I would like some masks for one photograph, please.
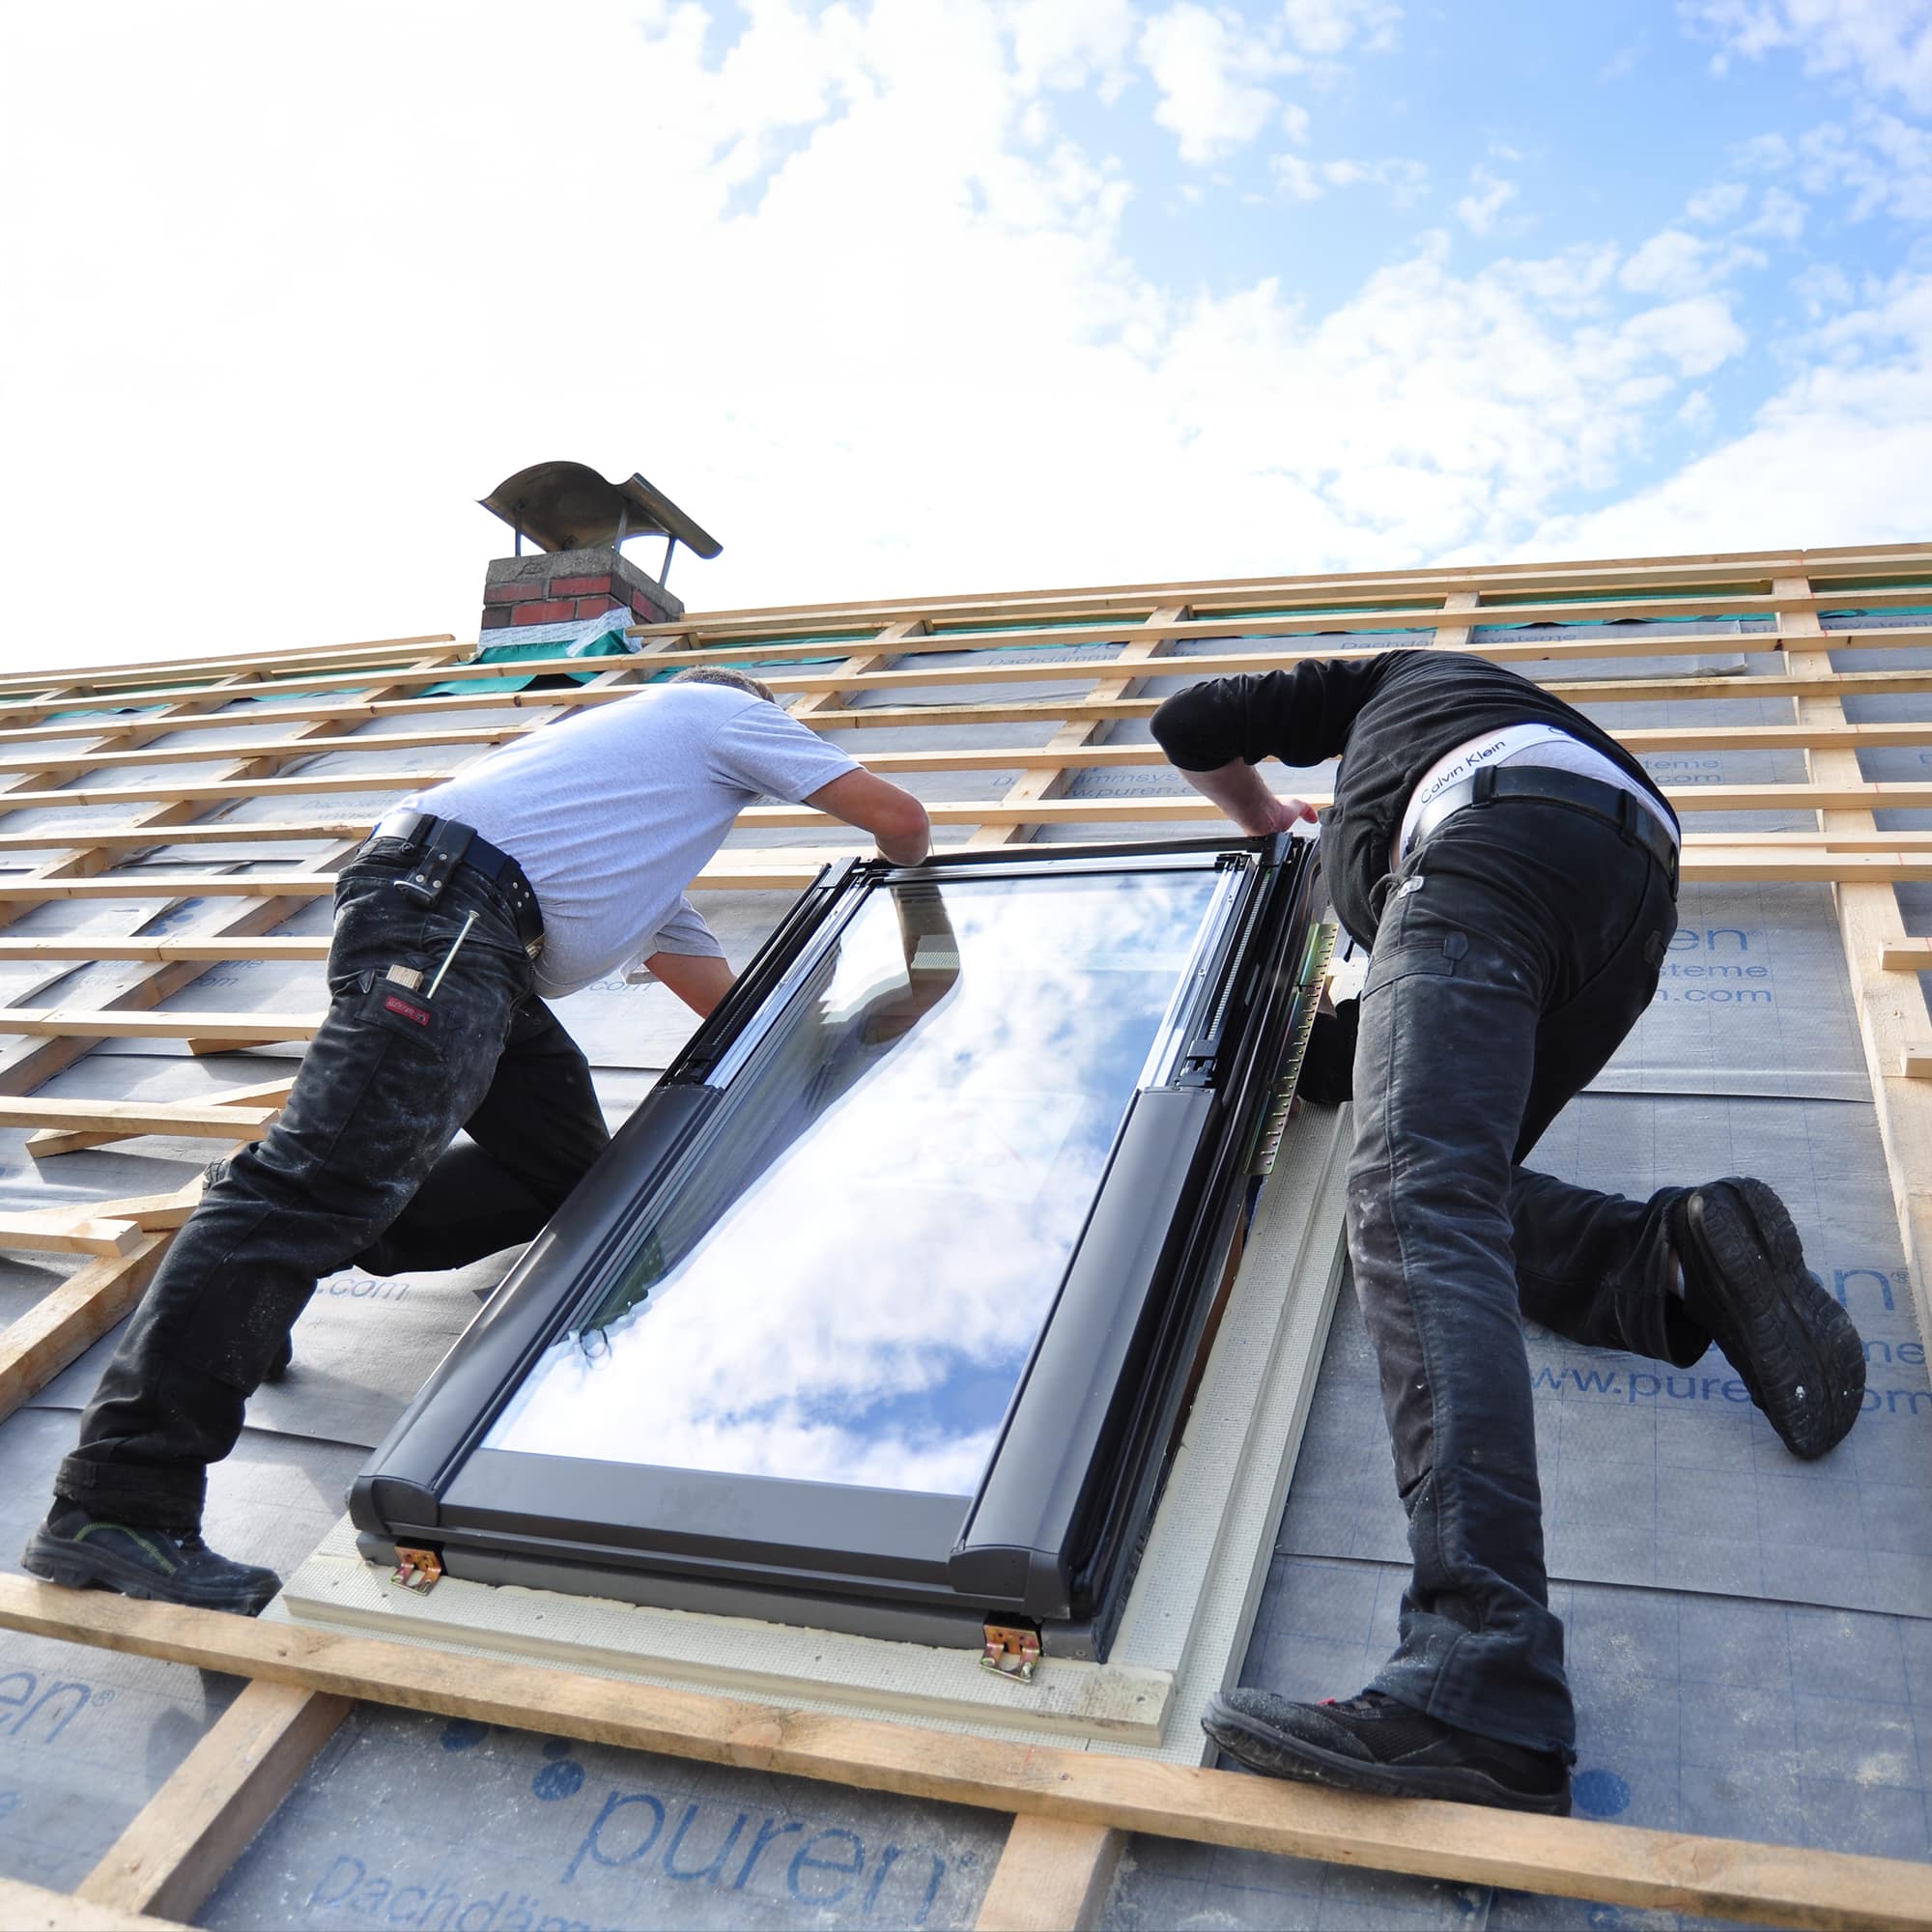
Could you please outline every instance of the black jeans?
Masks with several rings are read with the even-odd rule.
[[[1596,1193],[1518,1166],[1564,1104],[1597,1073],[1651,1001],[1676,915],[1671,889],[1660,866],[1605,820],[1561,806],[1512,798],[1456,812],[1406,865],[1381,918],[1363,992],[1354,1076],[1356,1137],[1349,1173],[1348,1234],[1353,1279],[1377,1357],[1414,1568],[1402,1606],[1399,1647],[1374,1687],[1448,1723],[1528,1747],[1574,1756],[1574,1716],[1563,1667],[1562,1628],[1548,1607],[1523,1315],[1577,1342],[1691,1363],[1709,1345],[1668,1291],[1667,1210],[1685,1190],[1669,1187],[1642,1203]]]
[[[403,866],[391,841],[378,841],[342,873],[328,971],[331,1007],[305,1055],[288,1102],[266,1138],[213,1168],[202,1198],[129,1321],[82,1421],[79,1443],[58,1473],[56,1494],[114,1520],[180,1528],[199,1523],[208,1464],[228,1454],[241,1434],[246,1399],[260,1383],[321,1278],[355,1259],[378,1272],[454,1266],[535,1235],[609,1141],[585,1060],[532,990],[532,966],[495,885],[460,867],[432,909],[412,905],[392,886]],[[434,977],[472,910],[476,917],[433,997],[384,977],[392,964]],[[474,1145],[450,1146],[466,1125]]]

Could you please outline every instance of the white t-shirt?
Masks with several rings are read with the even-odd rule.
[[[492,752],[450,781],[407,799],[398,806],[459,820],[517,859],[537,895],[546,938],[536,963],[536,990],[545,997],[564,996],[656,951],[723,954],[683,892],[720,846],[740,811],[762,795],[796,803],[857,768],[854,761],[769,701],[727,686],[674,683],[570,716]]]

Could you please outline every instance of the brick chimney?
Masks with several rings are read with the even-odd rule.
[[[639,624],[668,621],[683,614],[684,604],[612,545],[554,552],[538,552],[491,561],[487,568],[481,626],[484,631],[589,618],[614,609],[627,610]]]
[[[672,554],[680,543],[704,558],[717,556],[722,546],[639,473],[614,484],[584,465],[547,461],[506,478],[481,503],[516,530],[516,553],[488,564],[481,625],[484,634],[526,626],[576,621],[621,610],[635,622],[657,623],[681,617],[685,606],[665,587]],[[624,542],[641,536],[665,539],[663,561],[657,578],[622,552]],[[526,554],[526,541],[537,547]]]

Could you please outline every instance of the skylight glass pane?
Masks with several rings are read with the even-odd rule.
[[[1191,869],[907,883],[871,892],[760,1040],[616,1283],[587,1319],[541,1357],[486,1438],[491,1449],[945,1494],[972,1493],[1093,1203],[1114,1139],[1217,895],[1220,873]]]

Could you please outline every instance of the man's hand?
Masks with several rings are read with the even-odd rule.
[[[1253,836],[1264,836],[1291,832],[1296,824],[1317,822],[1318,816],[1316,809],[1300,799],[1279,797],[1271,794],[1269,808],[1264,816],[1267,822],[1247,824],[1245,828]]]
[[[1281,798],[1273,794],[1256,768],[1238,759],[1211,771],[1181,771],[1181,775],[1194,789],[1212,801],[1249,836],[1264,837],[1290,831],[1298,823],[1316,820],[1315,809],[1299,798]]]

